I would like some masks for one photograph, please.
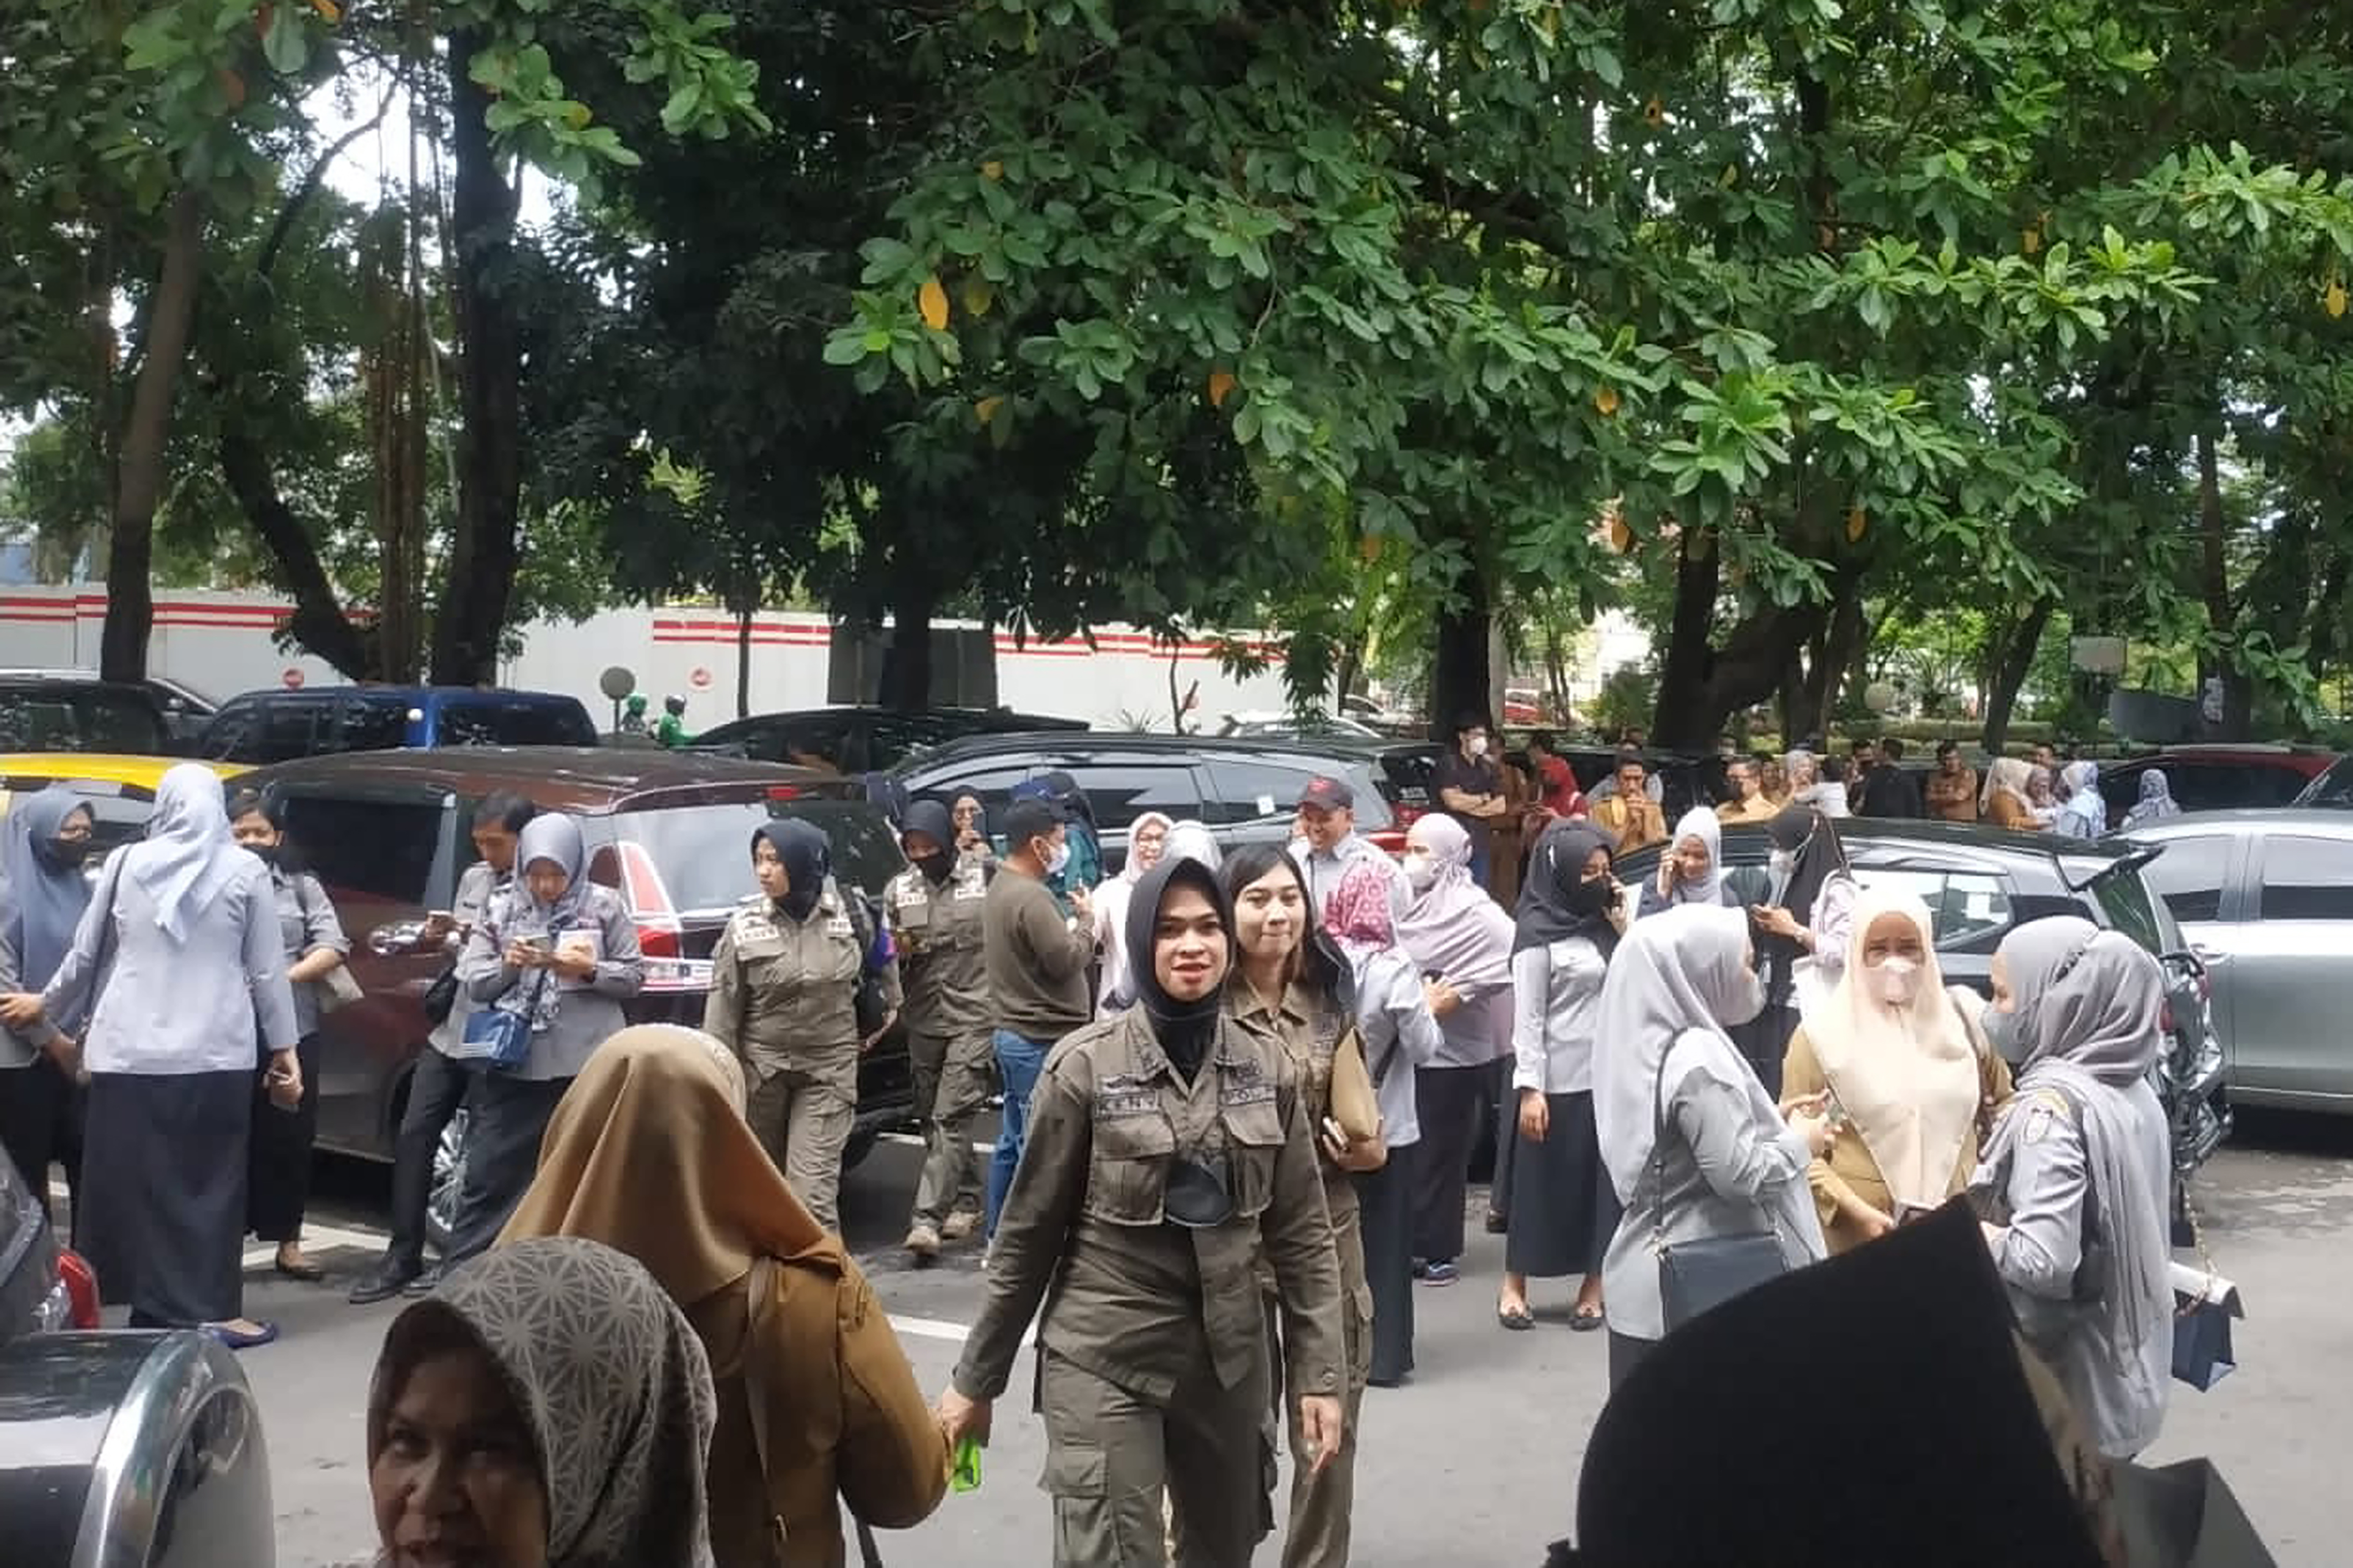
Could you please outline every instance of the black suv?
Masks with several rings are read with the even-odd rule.
[[[174,731],[163,704],[144,684],[109,682],[93,676],[60,672],[18,671],[0,674],[0,752],[77,752],[164,756],[175,751]]]
[[[840,706],[754,715],[715,726],[695,738],[694,748],[744,756],[754,761],[810,765],[812,759],[848,775],[891,768],[913,752],[973,735],[1046,731],[1085,731],[1085,721],[1013,712],[1004,709],[953,708],[902,710],[869,706]]]
[[[2020,923],[2052,915],[2075,915],[2125,933],[2161,961],[2168,984],[2165,1022],[2171,1047],[2158,1063],[2159,1086],[2172,1125],[2177,1178],[2185,1178],[2204,1163],[2231,1130],[2224,1055],[2211,1019],[2208,973],[2163,901],[2152,896],[2140,871],[2158,851],[2121,841],[2063,840],[1947,824],[1848,818],[1836,825],[1858,879],[1868,885],[1891,884],[1917,893],[1932,910],[1938,963],[1947,981],[1990,994],[1990,960],[2002,939]],[[1724,831],[1725,858],[1733,888],[1745,901],[1764,898],[1770,841],[1762,827],[1740,825]],[[1635,884],[1656,874],[1658,848],[1630,853],[1619,863],[1620,879]]]
[[[1226,849],[1250,843],[1291,841],[1298,800],[1308,784],[1318,777],[1336,777],[1351,785],[1358,830],[1391,852],[1402,851],[1404,827],[1430,803],[1427,783],[1430,746],[1333,738],[1299,742],[1091,731],[988,735],[954,742],[907,760],[891,773],[906,796],[949,802],[966,792],[979,798],[993,822],[999,822],[1015,786],[1047,773],[1066,772],[1086,795],[1103,834],[1106,872],[1124,864],[1128,828],[1137,816],[1155,810],[1173,819],[1202,821]]]

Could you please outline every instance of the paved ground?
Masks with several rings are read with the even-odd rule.
[[[2353,1439],[2353,1338],[2343,1328],[2353,1291],[2353,1121],[2263,1119],[2211,1165],[2200,1205],[2221,1268],[2243,1286],[2251,1315],[2238,1333],[2245,1368],[2203,1397],[2180,1387],[2158,1459],[2204,1454],[2217,1460],[2287,1568],[2319,1568],[2346,1562],[2342,1467]],[[1578,1454],[1605,1390],[1601,1338],[1567,1331],[1566,1290],[1539,1295],[1539,1331],[1508,1336],[1492,1318],[1499,1243],[1476,1228],[1463,1284],[1418,1293],[1417,1381],[1398,1392],[1372,1391],[1366,1412],[1355,1562],[1362,1567],[1534,1568],[1546,1541],[1568,1532]],[[272,1278],[257,1252],[248,1310],[283,1323],[286,1340],[246,1357],[265,1411],[280,1521],[280,1563],[288,1568],[364,1561],[374,1545],[362,1467],[362,1418],[369,1368],[395,1304],[360,1310],[343,1304],[340,1287],[305,1286]],[[967,1255],[917,1273],[893,1252],[916,1166],[912,1148],[887,1145],[849,1183],[844,1224],[874,1275],[927,1392],[944,1385],[982,1279]],[[1013,1564],[1042,1560],[1045,1506],[1034,1485],[1042,1449],[1036,1420],[1007,1401],[980,1491],[952,1498],[923,1529],[881,1541],[887,1562]],[[314,1223],[322,1259],[346,1275],[366,1262],[385,1186],[380,1172],[350,1166],[327,1173]]]

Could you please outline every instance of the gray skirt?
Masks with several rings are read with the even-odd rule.
[[[248,1150],[255,1073],[248,1069],[176,1075],[94,1074],[90,1082],[80,1198],[87,1212],[77,1216],[75,1239],[94,1269],[105,1301],[130,1304],[140,1326],[191,1327],[240,1317],[243,1243],[247,1224]]]
[[[1591,1094],[1580,1092],[1546,1095],[1549,1116],[1547,1136],[1539,1143],[1514,1132],[1505,1268],[1528,1278],[1552,1279],[1598,1274],[1619,1220],[1619,1203],[1601,1164]]]

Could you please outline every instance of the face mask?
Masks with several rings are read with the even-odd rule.
[[[2021,1036],[2019,1014],[1989,1006],[1982,1016],[1981,1026],[1991,1047],[2003,1060],[2013,1067],[2020,1065],[2025,1053],[2026,1044]]]
[[[1048,877],[1060,876],[1068,867],[1071,858],[1070,844],[1066,841],[1053,847],[1044,862]]]
[[[73,868],[81,866],[89,857],[91,847],[87,839],[68,839],[59,837],[47,840],[47,858],[59,868]]]
[[[1771,875],[1777,879],[1786,879],[1792,873],[1797,857],[1789,850],[1776,848],[1769,852],[1768,862]]]
[[[258,845],[245,846],[248,852],[267,865],[275,868],[280,862],[281,847],[278,845]]]
[[[1882,1000],[1891,1006],[1898,1008],[1909,1007],[1916,995],[1918,985],[1918,966],[1912,959],[1892,956],[1882,961],[1876,969],[1878,991]]]
[[[945,851],[934,851],[919,857],[911,857],[911,863],[934,883],[944,882],[953,870],[953,860]]]
[[[1434,883],[1438,871],[1437,863],[1430,857],[1417,854],[1408,856],[1403,862],[1403,871],[1409,886],[1417,893],[1426,891]]]
[[[1604,878],[1579,880],[1570,890],[1568,904],[1575,912],[1588,915],[1603,913],[1608,910],[1614,895],[1610,882]]]
[[[1766,996],[1762,980],[1752,971],[1744,969],[1733,983],[1733,994],[1718,1021],[1729,1027],[1739,1027],[1751,1022],[1763,1011]]]
[[[1483,758],[1489,751],[1489,740],[1483,736],[1472,738],[1468,747],[1468,754],[1474,759]]]

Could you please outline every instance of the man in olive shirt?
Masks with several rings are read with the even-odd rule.
[[[1092,913],[1083,887],[1071,888],[1073,914],[1066,918],[1046,883],[1069,859],[1065,824],[1056,809],[1043,801],[1023,800],[1013,805],[1006,818],[1007,855],[986,896],[983,928],[993,1043],[1005,1092],[999,1133],[987,1177],[986,1230],[991,1237],[1026,1139],[1029,1101],[1047,1054],[1057,1041],[1092,1020],[1092,999],[1087,971],[1094,952]]]

